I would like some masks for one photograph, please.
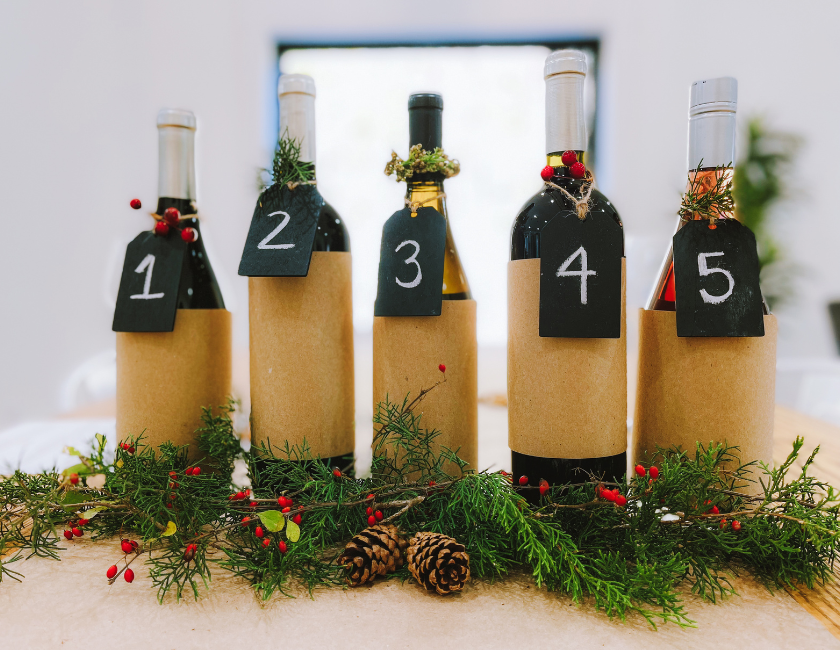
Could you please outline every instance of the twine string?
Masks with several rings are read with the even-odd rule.
[[[581,221],[585,220],[589,210],[589,204],[591,197],[591,193],[594,186],[594,176],[587,170],[587,176],[583,179],[584,183],[588,183],[585,191],[579,198],[574,196],[564,188],[549,181],[545,181],[546,185],[558,190],[572,202],[578,217]]]
[[[290,181],[285,183],[289,190],[294,190],[300,185],[317,185],[317,180],[310,180],[308,181]]]
[[[424,200],[420,201],[410,201],[408,197],[405,197],[405,205],[411,209],[411,212],[416,214],[419,208],[426,204],[436,200],[439,198],[446,198],[446,194],[444,192],[440,192]]]

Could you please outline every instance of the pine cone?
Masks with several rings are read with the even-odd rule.
[[[441,534],[429,532],[419,532],[411,539],[407,554],[408,569],[417,581],[428,590],[434,589],[442,596],[461,589],[465,582],[470,579],[469,558],[464,546],[452,538]]]
[[[347,545],[342,555],[338,558],[337,563],[346,567],[347,571],[346,581],[352,587],[358,586],[394,571],[404,564],[403,551],[407,547],[407,542],[399,533],[397,526],[380,524],[366,529],[355,536]]]

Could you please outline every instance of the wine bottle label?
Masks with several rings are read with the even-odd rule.
[[[619,338],[621,334],[623,229],[610,215],[591,211],[583,221],[571,210],[565,210],[551,219],[541,231],[540,240],[539,331],[540,337],[571,338]]]
[[[540,266],[539,258],[508,262],[508,392],[509,446],[513,451],[535,457],[576,459],[609,457],[624,452],[627,447],[627,367],[626,324],[624,316],[624,261],[620,259],[619,293],[620,305],[620,338],[583,338],[575,339],[539,336]]]
[[[197,429],[202,427],[201,407],[215,407],[226,404],[231,392],[232,360],[232,314],[224,309],[177,309],[174,329],[170,332],[148,333],[121,332],[117,334],[117,407],[116,430],[118,440],[143,434],[147,445],[156,446],[168,441],[177,445],[192,444],[189,455],[194,459],[203,455],[194,445]]]
[[[286,185],[272,185],[261,194],[255,208],[238,271],[239,276],[262,277],[305,277],[308,273],[318,219],[325,202],[314,185],[299,185],[293,191]]]
[[[676,331],[677,311],[640,310],[639,369],[633,430],[634,458],[639,461],[661,448],[679,447],[693,457],[697,441],[707,446],[711,441],[739,447],[737,454],[743,463],[758,460],[772,463],[775,396],[777,321],[774,315],[763,315],[765,336],[748,338],[680,338]]]
[[[375,414],[377,404],[387,399],[398,404],[410,393],[409,402],[422,390],[434,387],[415,408],[415,415],[422,415],[421,428],[442,432],[434,442],[435,450],[445,447],[455,452],[473,468],[477,468],[478,456],[476,301],[472,300],[445,300],[442,305],[441,315],[436,318],[375,318],[373,328],[373,408]],[[443,470],[457,475],[457,467],[449,466]],[[445,367],[445,375],[438,369],[442,363]]]
[[[407,207],[394,213],[386,222],[383,229],[380,258],[377,295],[374,311],[374,316],[440,316],[441,312],[446,232],[446,220],[435,208],[421,206],[413,218],[411,208]]]
[[[251,411],[252,444],[282,447],[286,444],[302,446],[305,442],[314,457],[327,458],[352,453],[355,445],[354,378],[351,253],[347,252],[322,252],[314,251],[309,272],[305,278],[250,278],[249,285]]]
[[[165,235],[157,235],[148,230],[140,234],[128,245],[118,293],[112,328],[115,332],[173,332],[178,302],[178,294],[184,256],[187,245],[176,231]]]
[[[676,328],[679,337],[760,337],[765,335],[762,297],[759,282],[759,265],[755,237],[751,230],[734,219],[718,220],[713,224],[704,219],[687,222],[673,237],[674,265],[676,297]]]

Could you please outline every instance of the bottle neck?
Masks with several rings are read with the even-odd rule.
[[[584,107],[584,86],[585,74],[577,72],[568,72],[549,76],[546,80],[546,153],[550,156],[555,155],[559,157],[565,150],[582,151],[586,149],[587,142]]]
[[[406,199],[410,202],[423,204],[419,207],[433,207],[445,217],[447,217],[442,175],[438,174],[415,174],[412,178],[407,180]],[[428,178],[440,176],[442,178]],[[427,178],[417,178],[424,176]]]
[[[279,95],[280,131],[280,137],[288,137],[300,145],[300,161],[314,164],[316,159],[315,122],[315,97],[309,93],[291,92]]]
[[[195,161],[194,152],[195,130],[186,127],[166,125],[158,127],[159,139],[159,173],[158,196],[189,201],[195,200]]]
[[[693,190],[696,194],[701,195],[705,194],[712,190],[716,185],[719,178],[723,178],[725,183],[731,183],[734,172],[734,168],[730,166],[725,168],[715,167],[707,168],[704,161],[704,167],[699,169],[693,169],[689,171],[686,189],[686,192]],[[734,218],[734,211],[728,211],[721,214],[721,218]],[[694,220],[707,218],[695,213]],[[686,223],[680,219],[677,229]]]
[[[565,152],[556,152],[547,155],[547,164],[555,169],[554,177],[566,178],[564,177],[572,178],[569,165],[568,167],[562,160],[562,154]],[[576,161],[586,164],[586,150],[573,150],[576,155]]]
[[[733,165],[735,158],[736,114],[729,104],[725,104],[722,108],[716,104],[711,104],[693,108],[689,117],[688,152],[687,166],[689,170],[706,169]]]

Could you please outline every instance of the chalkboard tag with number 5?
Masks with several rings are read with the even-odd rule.
[[[540,233],[540,281],[539,336],[544,337],[571,338],[620,338],[621,333],[623,232],[622,227],[609,215],[592,210],[583,221],[572,211],[563,211],[551,219]]]
[[[435,208],[421,206],[413,218],[411,208],[407,207],[391,215],[384,225],[381,247],[377,295],[374,311],[374,316],[440,316],[442,305],[442,291],[446,237],[446,220]]]
[[[176,232],[163,236],[146,231],[140,234],[128,245],[118,293],[112,329],[118,332],[173,332],[178,302],[178,294],[184,257],[187,245]]]
[[[308,274],[312,249],[318,221],[324,201],[317,189],[310,185],[299,185],[293,191],[285,185],[272,185],[260,196],[255,209],[239,267],[238,274],[242,276],[259,277],[303,277]]]
[[[690,221],[675,234],[673,240],[676,301],[677,335],[681,337],[764,337],[763,301],[759,283],[759,266],[755,236],[748,227],[733,219],[717,220],[713,225],[706,219]]]

